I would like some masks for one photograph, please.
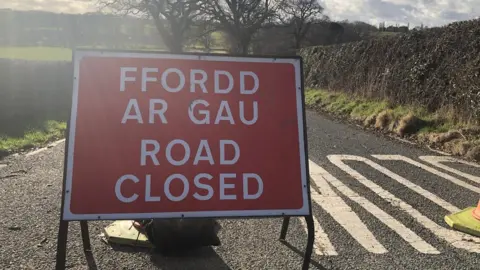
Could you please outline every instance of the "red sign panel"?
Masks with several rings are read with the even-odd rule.
[[[187,217],[230,217],[255,216],[309,215],[310,209],[305,148],[301,72],[300,58],[262,58],[151,53],[85,51],[77,51],[74,58],[75,67],[73,100],[68,141],[67,173],[64,194],[63,220],[119,219]]]

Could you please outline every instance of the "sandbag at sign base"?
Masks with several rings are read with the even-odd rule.
[[[158,251],[164,255],[171,255],[207,246],[217,246],[222,245],[217,235],[221,227],[217,221],[213,219],[154,219],[149,222],[143,221],[145,233],[149,240]]]
[[[107,243],[140,247],[152,248],[153,246],[149,241],[147,236],[140,230],[136,227],[132,225],[133,221],[129,220],[118,220],[105,227],[103,234]]]

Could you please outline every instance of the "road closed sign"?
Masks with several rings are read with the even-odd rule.
[[[201,217],[297,216],[310,214],[309,192],[307,174],[301,58],[262,58],[213,55],[175,54],[143,52],[113,52],[80,50],[74,53],[74,82],[71,117],[69,125],[64,193],[63,220],[78,220]]]

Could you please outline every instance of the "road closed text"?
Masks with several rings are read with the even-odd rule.
[[[228,173],[220,173],[213,175],[206,173],[199,173],[192,180],[180,173],[172,173],[164,179],[157,179],[150,174],[142,175],[125,174],[119,177],[115,185],[115,194],[117,199],[124,203],[131,203],[141,199],[147,202],[160,202],[165,199],[175,202],[179,202],[192,195],[196,200],[209,200],[216,196],[220,200],[236,200],[240,199],[251,200],[257,199],[263,194],[263,182],[261,176],[255,173],[250,172],[242,174]],[[191,69],[187,72],[174,68],[161,69],[149,67],[120,67],[120,92],[137,90],[139,93],[158,90],[154,84],[161,86],[160,90],[172,93],[178,93],[185,92],[189,94],[202,93],[211,93],[217,95],[227,95],[235,89],[242,95],[254,95],[259,89],[259,78],[255,72],[247,71],[239,71],[234,77],[231,72],[224,70],[215,70],[211,73],[201,69]],[[207,140],[202,140],[196,145],[191,145],[185,140],[177,139],[167,142],[164,146],[160,141],[143,139],[140,144],[140,166],[152,165],[161,166],[160,160],[184,169],[205,162],[213,166],[234,166],[240,157],[240,146],[235,141],[226,139],[216,142],[214,146]],[[195,99],[185,110],[191,122],[196,125],[207,124],[218,124],[223,121],[233,125],[238,124],[249,126],[254,125],[258,119],[258,102],[254,101],[249,104],[251,118],[247,119],[245,111],[248,105],[243,101],[238,101],[234,104],[225,99],[221,101],[217,111],[209,111],[209,101],[202,99]],[[121,124],[132,122],[136,124],[148,123],[153,124],[159,122],[168,125],[171,120],[167,119],[168,102],[163,99],[150,99],[148,103],[148,110],[142,109],[135,98],[131,97],[121,118]],[[130,193],[121,187],[127,181],[144,186],[144,196]],[[174,195],[169,187],[175,182],[182,184],[182,192]],[[162,190],[152,190],[152,181],[163,181]],[[184,154],[178,159],[174,158],[172,152],[173,148],[180,148]],[[229,194],[228,190],[242,188],[242,198],[238,198],[235,194]],[[216,160],[213,156],[211,147],[217,147],[220,154]],[[225,157],[226,148],[231,148],[234,153],[232,157]],[[133,82],[139,82],[140,89],[135,89],[128,85]],[[206,194],[191,192],[192,188],[204,190]],[[254,181],[258,190],[252,191],[248,188]],[[218,182],[214,185],[220,189],[216,192],[212,187],[212,181]],[[143,110],[148,111],[147,116],[142,114]],[[213,86],[210,90],[207,85]]]
[[[228,190],[243,188],[243,199],[248,200],[258,199],[263,194],[263,182],[260,176],[255,173],[245,173],[241,174],[231,173],[220,173],[216,176],[206,173],[199,173],[193,179],[189,179],[181,173],[175,173],[170,175],[165,179],[152,179],[152,175],[148,174],[140,177],[140,176],[129,174],[122,175],[117,181],[115,185],[115,195],[118,200],[125,203],[130,203],[139,199],[143,199],[147,202],[161,201],[163,194],[167,200],[176,202],[184,200],[190,193],[192,182],[195,187],[207,191],[204,195],[197,192],[192,195],[196,200],[210,200],[215,195],[221,200],[235,200],[240,199],[234,194],[228,194]],[[235,165],[240,158],[240,147],[234,140],[220,140],[214,143],[202,139],[198,144],[190,145],[184,140],[179,139],[175,139],[162,146],[158,140],[144,139],[140,145],[140,166],[145,166],[149,165],[160,166],[164,161],[173,166],[195,166],[202,162],[208,163],[210,165]],[[127,181],[137,184],[145,186],[145,194],[144,198],[139,198],[139,194],[132,194],[122,189],[122,184]],[[179,194],[172,194],[170,186],[175,182],[181,183],[183,191]],[[161,191],[152,191],[152,181],[160,181],[164,182],[163,187]],[[219,181],[219,191],[217,196],[211,185],[212,181]],[[174,157],[173,150],[179,150],[184,154]],[[258,188],[254,192],[250,187],[254,182]],[[219,152],[218,157],[214,157],[213,152]],[[220,151],[212,151],[212,147],[216,147]],[[156,195],[160,192],[162,195]]]
[[[252,173],[245,173],[241,174],[231,173],[221,173],[214,176],[207,173],[199,173],[193,179],[189,179],[181,174],[173,174],[164,179],[152,179],[152,175],[147,174],[140,178],[134,175],[129,174],[121,176],[117,181],[115,187],[115,194],[118,200],[124,203],[131,203],[140,200],[147,202],[160,202],[165,199],[174,202],[179,202],[184,200],[190,195],[195,199],[200,201],[211,200],[215,195],[217,200],[254,200],[259,198],[263,192],[263,182],[259,175]],[[130,192],[127,190],[122,190],[122,183],[129,181],[144,186],[145,198],[140,198],[138,194]],[[177,194],[173,194],[171,190],[171,185],[178,181],[182,186],[182,191]],[[164,181],[162,190],[152,190],[152,181]],[[210,183],[213,181],[219,181],[219,188],[217,195]],[[197,188],[206,191],[201,193],[197,192],[190,194],[191,184]],[[243,196],[240,198],[230,190],[242,189]],[[248,186],[255,182],[259,188],[254,191]]]

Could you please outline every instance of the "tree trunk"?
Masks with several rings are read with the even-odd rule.
[[[249,47],[251,42],[251,36],[247,34],[242,35],[239,35],[237,43],[238,53],[242,55],[248,55],[249,51]]]
[[[294,47],[297,51],[301,46],[301,41],[298,35],[296,33],[294,36]]]
[[[178,29],[172,25],[172,30],[171,32],[167,29],[165,27],[158,17],[155,17],[154,19],[157,30],[162,38],[163,41],[168,49],[169,52],[175,53],[179,53],[183,52],[183,32],[182,32]]]
[[[248,55],[249,51],[249,48],[250,42],[243,41],[241,44],[241,46],[240,51],[241,55]]]
[[[181,53],[184,51],[183,48],[183,38],[177,34],[172,34],[171,39],[171,40],[167,46],[168,47],[170,52],[173,53]]]

